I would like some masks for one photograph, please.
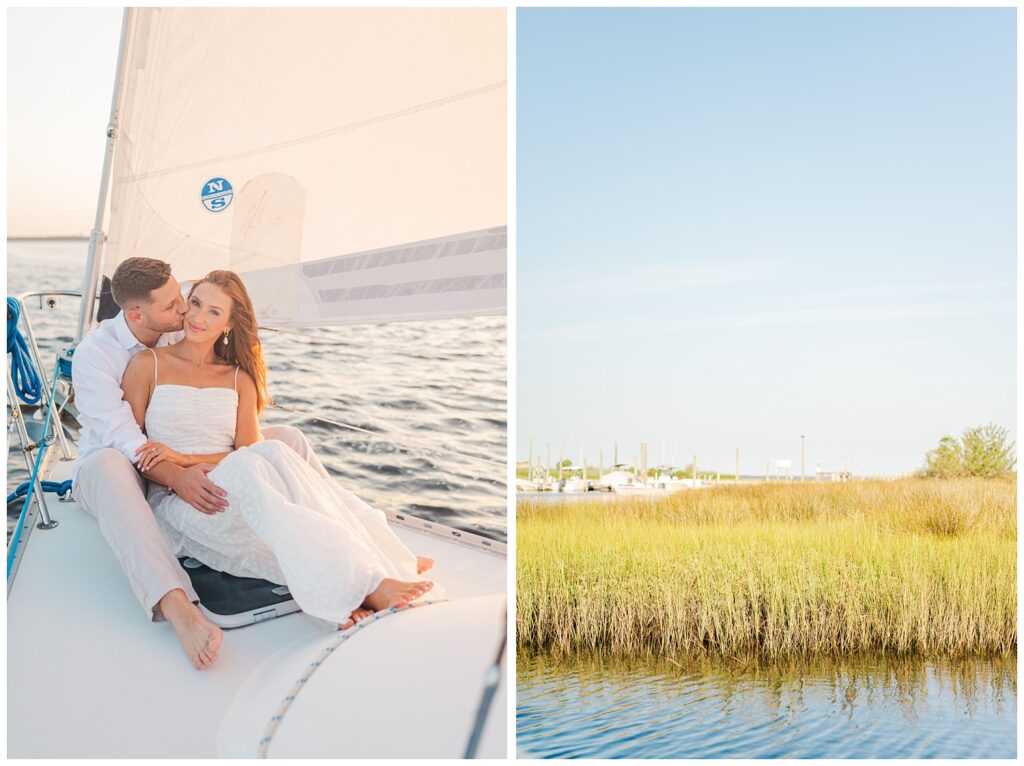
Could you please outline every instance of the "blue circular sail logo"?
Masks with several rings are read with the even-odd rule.
[[[210,212],[219,212],[227,208],[230,204],[233,198],[233,188],[228,180],[218,177],[209,180],[203,185],[201,196],[202,203]]]

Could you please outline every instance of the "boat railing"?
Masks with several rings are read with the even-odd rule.
[[[71,297],[82,298],[82,292],[71,290],[43,290],[20,293],[16,299],[20,305],[20,319],[24,327],[26,338],[33,362],[40,377],[42,398],[41,405],[45,408],[50,406],[50,399],[52,383],[52,378],[48,375],[46,367],[43,363],[38,344],[26,305],[26,301],[33,298],[38,298],[40,308],[57,309],[57,297]],[[70,459],[71,454],[64,431],[58,419],[55,429],[63,458]],[[54,369],[54,375],[58,374],[55,364]],[[28,446],[23,443],[23,447]]]
[[[33,453],[37,450],[42,450],[55,439],[58,443],[64,459],[70,459],[71,453],[61,421],[62,404],[56,411],[52,429],[54,434],[52,438],[46,433],[46,420],[38,438],[32,438],[26,416],[19,400],[10,367],[7,378],[7,391],[12,420],[10,430],[17,429],[26,468],[35,483],[31,497],[36,503],[40,517],[39,528],[51,529],[57,525],[52,519],[39,478],[35,475]],[[38,299],[40,308],[56,309],[58,296],[82,298],[81,291],[63,290],[26,291],[15,298],[19,311],[18,321],[21,325],[30,357],[40,381],[40,407],[48,412],[56,390],[52,381],[59,373],[56,362],[51,376],[43,362],[38,343],[27,308],[28,302],[34,298]],[[65,397],[63,405],[69,400]]]

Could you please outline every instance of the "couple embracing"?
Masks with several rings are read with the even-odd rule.
[[[112,294],[121,311],[87,335],[75,350],[72,378],[83,432],[73,475],[76,499],[96,518],[149,619],[170,621],[192,665],[201,670],[216,661],[223,634],[196,606],[199,599],[175,556],[190,556],[219,571],[286,584],[304,612],[347,628],[380,609],[404,605],[424,596],[434,584],[417,578],[434,562],[412,554],[387,526],[384,515],[334,483],[299,430],[285,425],[260,428],[258,417],[269,401],[266,371],[252,303],[240,278],[231,271],[214,271],[195,283],[185,299],[167,263],[137,256],[120,263],[111,281]]]

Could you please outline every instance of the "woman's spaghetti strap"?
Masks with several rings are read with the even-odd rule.
[[[236,366],[234,378],[234,382],[233,386],[235,391],[237,391],[237,380],[239,368],[239,366]]]
[[[151,352],[153,356],[154,360],[154,377],[153,381],[154,389],[157,384],[158,369],[158,365],[157,360],[158,358],[155,350],[151,348],[146,349]]]

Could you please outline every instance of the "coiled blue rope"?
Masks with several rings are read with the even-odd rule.
[[[15,298],[7,297],[7,352],[12,355],[11,364],[11,374],[16,393],[21,400],[27,404],[34,404],[39,402],[42,394],[42,386],[39,375],[33,366],[26,341],[18,329],[18,321],[20,317],[21,309],[19,302]]]
[[[40,482],[43,491],[48,492],[52,492],[62,497],[66,496],[72,489],[72,480],[67,480],[63,482],[47,481]],[[9,504],[18,498],[27,494],[31,485],[30,482],[22,482],[12,493],[7,496],[7,503]]]

